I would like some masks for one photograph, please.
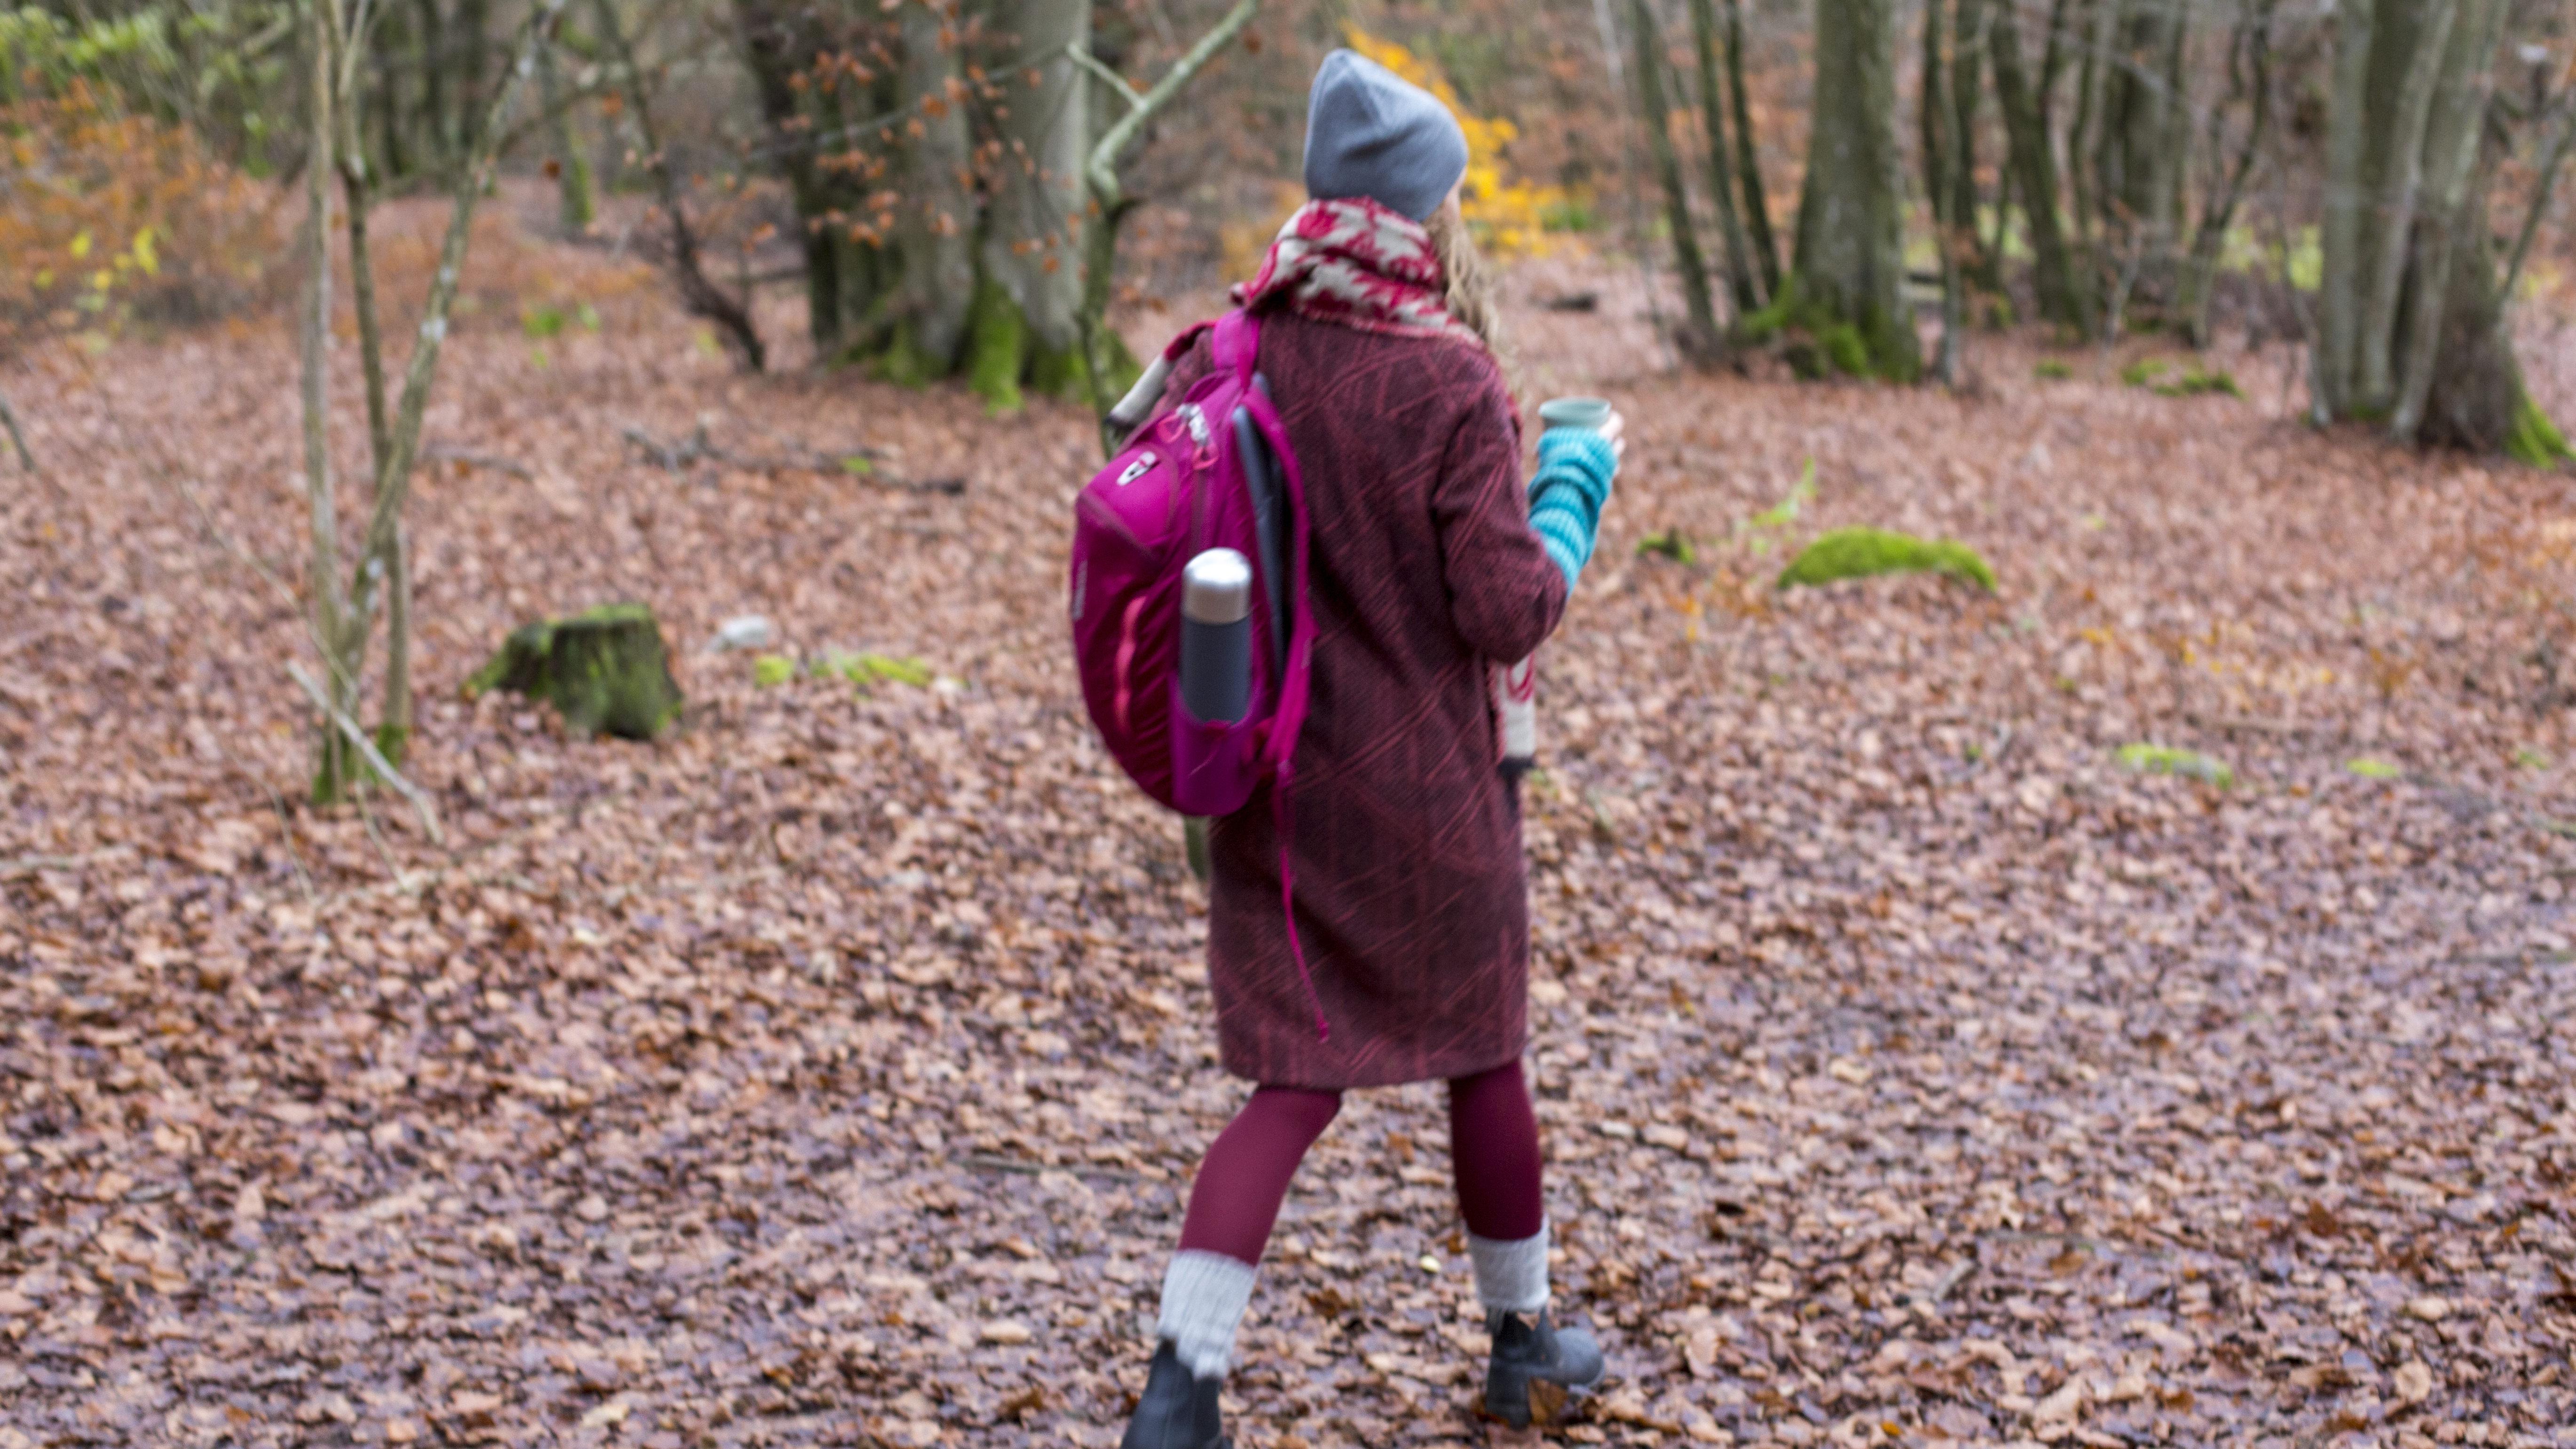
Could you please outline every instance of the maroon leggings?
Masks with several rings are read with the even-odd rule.
[[[1179,1248],[1221,1254],[1257,1265],[1295,1171],[1307,1149],[1339,1112],[1339,1092],[1262,1086],[1209,1149],[1192,1188]],[[1543,1225],[1540,1152],[1535,1118],[1518,1061],[1448,1083],[1453,1165],[1459,1204],[1469,1232],[1484,1239],[1516,1240],[1535,1236]]]

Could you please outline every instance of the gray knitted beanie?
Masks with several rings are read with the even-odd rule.
[[[1418,222],[1429,218],[1464,175],[1468,160],[1467,142],[1455,118],[1438,98],[1356,52],[1335,49],[1323,61],[1311,90],[1303,176],[1313,199],[1370,198]]]

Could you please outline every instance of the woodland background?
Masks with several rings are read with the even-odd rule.
[[[1601,551],[1544,663],[1542,771],[1526,792],[1535,932],[1532,1052],[1567,1308],[1600,1326],[1614,1377],[1549,1437],[1576,1443],[2566,1444],[2576,1411],[2571,1024],[2576,503],[2550,420],[2576,406],[2563,193],[2574,52],[2563,6],[2403,3],[1276,4],[984,5],[409,1],[378,6],[46,5],[0,14],[0,599],[0,1443],[1115,1444],[1191,1169],[1243,1091],[1214,1070],[1198,888],[1177,826],[1122,781],[1083,719],[1059,624],[1068,500],[1099,459],[1098,400],[1179,325],[1217,310],[1295,201],[1304,81],[1325,47],[1359,43],[1452,96],[1476,149],[1470,212],[1499,272],[1523,397],[1601,390],[1633,420]],[[1239,1445],[1473,1443],[1481,1328],[1450,1209],[1435,1091],[1356,1097],[1291,1195],[1227,1401]],[[686,704],[629,741],[470,680],[518,626],[620,602],[650,606]],[[1826,531],[1864,525],[1974,547],[1995,589],[1924,573],[1781,590],[1782,565]],[[1089,175],[1111,127],[1206,39],[1200,68]]]

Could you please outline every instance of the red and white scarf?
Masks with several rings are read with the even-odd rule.
[[[1483,339],[1447,311],[1445,270],[1425,226],[1366,197],[1309,201],[1287,220],[1253,281],[1233,288],[1235,304],[1257,312],[1282,307],[1308,318],[1369,331],[1403,335],[1431,334],[1452,337],[1482,349]]]

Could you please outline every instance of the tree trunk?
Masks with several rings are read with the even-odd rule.
[[[445,58],[454,66],[459,127],[457,154],[469,153],[481,141],[482,101],[488,81],[491,0],[458,0],[453,37]]]
[[[2415,244],[2415,220],[2424,174],[2426,135],[2437,83],[2445,81],[2445,62],[2458,5],[2455,0],[2413,0],[2379,4],[2371,56],[2364,178],[2371,211],[2362,231],[2358,347],[2352,365],[2354,405],[2378,414],[2388,412],[2395,402],[2394,343],[2403,288]]]
[[[1924,13],[1918,122],[1927,193],[1933,217],[1935,247],[1941,288],[1942,334],[1934,374],[1944,386],[1956,386],[1960,359],[1961,279],[1957,253],[1959,233],[1954,220],[1952,170],[1960,161],[1947,133],[1953,115],[1943,82],[1943,41],[1945,0],[1927,0]]]
[[[1766,298],[1777,300],[1781,287],[1782,269],[1760,167],[1757,141],[1751,118],[1744,75],[1742,23],[1739,0],[1725,0],[1724,48],[1729,96],[1737,154],[1736,170],[1744,187],[1745,219]]]
[[[399,403],[389,420],[358,567],[338,612],[342,625],[329,644],[331,703],[339,718],[324,720],[325,737],[340,736],[338,773],[330,773],[333,747],[326,746],[326,780],[344,789],[349,780],[346,737],[337,730],[339,720],[356,720],[354,704],[380,596],[399,612],[401,660],[389,671],[387,724],[407,737],[411,719],[409,672],[410,604],[402,518],[427,403],[468,249],[473,212],[494,181],[507,118],[538,47],[544,43],[567,0],[543,0],[522,22],[506,70],[497,79],[474,133],[481,138],[457,173],[447,227],[410,355]]]
[[[1687,308],[1686,330],[1677,340],[1684,355],[1696,362],[1714,358],[1720,346],[1706,264],[1693,225],[1683,171],[1671,133],[1671,109],[1665,87],[1665,41],[1649,0],[1631,0],[1631,18],[1640,104],[1651,157],[1665,204],[1666,214]]]
[[[304,165],[308,211],[304,241],[307,274],[300,325],[300,353],[303,453],[312,557],[310,580],[313,639],[329,671],[325,681],[330,707],[353,714],[358,685],[354,671],[342,668],[350,610],[339,579],[338,522],[328,442],[329,400],[329,329],[332,310],[330,268],[330,184],[334,175],[337,14],[335,0],[308,4],[307,49],[308,150]],[[345,797],[353,765],[346,741],[326,717],[317,734],[317,761],[312,793],[317,803],[336,803]]]
[[[1004,149],[986,212],[982,272],[990,289],[981,302],[969,372],[988,401],[998,408],[1016,406],[1021,382],[1061,395],[1078,386],[1082,289],[1083,164],[1091,142],[1090,81],[1075,64],[1067,47],[1089,47],[1091,10],[1086,0],[1004,0],[995,17],[1014,55],[1043,56],[1019,75],[1003,78],[1008,100],[996,110],[995,128]]]
[[[2090,33],[2081,48],[2076,111],[2065,139],[2073,227],[2087,291],[2099,296],[2104,272],[2099,246],[2102,230],[2098,222],[2103,209],[2099,177],[2095,174],[2097,121],[2102,93],[2101,78],[2121,0],[2089,0]]]
[[[746,69],[750,72],[771,147],[786,178],[801,230],[809,332],[818,356],[829,358],[854,342],[847,328],[855,310],[842,295],[840,234],[832,219],[848,198],[822,169],[813,136],[813,118],[807,114],[799,96],[812,88],[798,84],[818,45],[817,38],[805,32],[798,11],[770,0],[735,0],[734,8]],[[694,311],[698,300],[713,301],[718,294],[703,276],[692,232],[686,261],[674,259]],[[678,219],[675,172],[664,204]],[[651,159],[669,173],[668,160],[657,155]]]
[[[1691,14],[1704,128],[1708,150],[1709,184],[1716,202],[1735,320],[1739,320],[1761,306],[1751,255],[1751,247],[1737,203],[1732,153],[1724,124],[1726,108],[1720,75],[1716,21],[1713,0],[1691,0]]]
[[[2510,369],[2511,387],[2486,405],[2510,413],[2503,401],[2522,402],[2522,385],[2502,319],[2483,202],[2470,207],[2467,192],[2490,173],[2480,162],[2485,115],[2492,92],[2492,63],[2505,0],[2452,0],[2433,93],[2426,102],[2425,136],[2418,165],[2424,223],[2413,236],[2415,279],[2402,337],[2391,337],[2389,350],[2405,357],[2405,371],[2391,424],[2392,436],[2407,443],[2416,439],[2444,352],[2451,366],[2465,375]],[[2445,326],[2445,315],[2456,296],[2467,329],[2456,332]]]
[[[559,225],[568,236],[579,236],[587,231],[595,217],[591,167],[587,151],[580,141],[573,107],[563,98],[556,46],[547,42],[538,51],[541,88],[541,103],[551,118],[551,161],[558,183]]]
[[[418,147],[424,166],[441,164],[454,153],[456,136],[447,81],[446,34],[438,0],[415,0],[415,52],[421,88]]]
[[[2322,271],[2318,310],[2318,333],[2311,369],[2314,391],[2313,407],[2319,421],[2346,415],[2350,405],[2360,333],[2361,282],[2366,270],[2364,247],[2367,90],[2378,0],[2348,0],[2338,11],[2334,42],[2320,244]]]
[[[971,152],[966,113],[956,100],[964,85],[959,73],[958,32],[952,10],[940,0],[902,0],[899,21],[903,50],[901,102],[910,113],[910,138],[903,161],[903,194],[897,227],[901,275],[894,333],[877,367],[889,379],[916,384],[947,375],[957,365],[974,296],[976,200],[970,189]]]
[[[2498,150],[2486,127],[2505,0],[2379,0],[2346,8],[2337,29],[2328,135],[2328,185],[2319,340],[2313,373],[2313,411],[2320,419],[2389,417],[2391,433],[2400,440],[2506,453],[2537,465],[2553,465],[2570,457],[2566,441],[2527,395],[2506,327],[2485,203]]]
[[[1827,357],[1846,370],[1909,382],[1920,372],[1920,346],[1903,292],[1903,191],[1894,84],[1896,41],[1892,0],[1816,0],[1815,71],[1809,155],[1799,213],[1794,272],[1782,297],[1815,333]]]
[[[2188,118],[2183,101],[2183,49],[2188,27],[2187,10],[2166,0],[2126,0],[2119,10],[2103,103],[2097,153],[2098,197],[2108,234],[2123,263],[2159,288],[2178,235],[2183,158],[2187,154]]]
[[[1945,93],[1951,108],[1949,139],[1955,153],[1949,171],[1949,215],[1960,240],[1967,244],[1959,260],[1973,286],[1990,294],[2003,291],[2001,246],[1987,247],[1978,228],[1979,189],[1976,177],[1976,131],[1984,90],[1982,74],[1989,6],[1999,0],[1958,0],[1953,36],[1951,77]],[[1998,200],[1999,232],[2003,208]]]
[[[1988,37],[1994,63],[1996,85],[2007,128],[2010,162],[2017,185],[2034,257],[2034,279],[2042,315],[2089,339],[2093,331],[2088,299],[2071,265],[2058,205],[2056,166],[2040,96],[2030,84],[2024,71],[2015,13],[2010,0],[1998,4],[1988,20]]]
[[[2232,98],[2243,98],[2250,104],[2247,129],[2232,166],[2207,202],[2184,263],[2178,308],[2190,343],[2204,348],[2209,342],[2208,311],[2212,285],[2228,230],[2261,151],[2269,123],[2271,64],[2269,37],[2277,0],[2249,0],[2231,42],[2228,61]],[[2223,137],[2221,126],[2222,110],[2215,110],[2210,124],[2214,163]]]

